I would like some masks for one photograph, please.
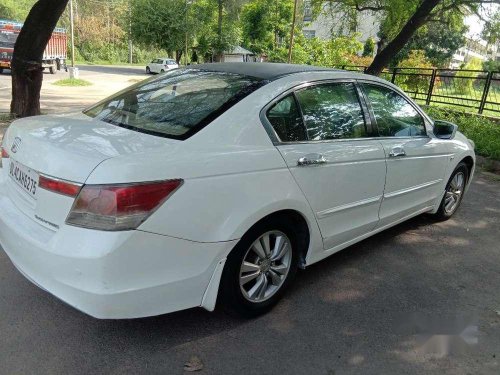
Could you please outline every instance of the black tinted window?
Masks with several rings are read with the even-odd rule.
[[[84,112],[90,116],[106,122],[147,133],[180,139],[184,139],[219,115],[233,104],[262,85],[258,79],[240,75],[220,72],[199,71],[193,69],[181,70],[176,69],[154,78],[144,81],[102,101]]]
[[[338,84],[327,84],[315,86],[301,90],[296,93],[302,111],[309,140],[323,140],[366,137],[366,130],[364,118],[354,84],[350,83],[340,83]]]
[[[286,142],[303,141],[307,139],[306,133],[299,110],[298,109],[293,95],[289,95],[278,102],[267,112],[267,117],[281,141]]]
[[[377,123],[380,136],[425,136],[426,132],[423,118],[405,98],[391,89],[380,86],[364,84],[364,88],[373,110]]]

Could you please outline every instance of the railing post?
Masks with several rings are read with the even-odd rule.
[[[489,71],[487,76],[486,81],[483,92],[480,104],[478,113],[481,114],[482,114],[487,100],[488,94],[490,87],[492,79],[493,73],[492,71]]]
[[[432,69],[431,81],[430,82],[428,91],[426,99],[426,104],[427,106],[430,105],[431,100],[434,86],[435,82],[436,74],[436,69]]]
[[[394,83],[395,81],[396,76],[398,68],[392,68],[394,69],[392,75],[391,79],[391,83]]]

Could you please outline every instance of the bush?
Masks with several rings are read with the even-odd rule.
[[[476,153],[483,156],[498,160],[500,160],[500,123],[482,116],[464,112],[454,111],[442,108],[429,107],[425,110],[432,118],[449,121],[458,125],[460,131],[467,137],[474,141],[476,148]]]
[[[427,93],[430,82],[430,77],[421,75],[419,74],[424,73],[430,74],[430,70],[434,67],[432,65],[425,55],[425,52],[421,50],[413,50],[406,59],[403,60],[398,67],[405,68],[404,72],[410,74],[398,76],[395,83],[401,87],[404,90],[408,92],[421,93]],[[428,70],[424,70],[421,68],[430,69]],[[417,75],[410,75],[415,74]]]
[[[375,42],[373,38],[371,37],[367,39],[364,44],[362,56],[365,57],[373,57],[375,50]]]
[[[475,81],[479,74],[478,72],[470,71],[465,71],[468,70],[481,70],[482,66],[481,60],[477,58],[473,58],[461,68],[465,70],[458,71],[454,79],[454,84],[455,90],[458,94],[465,95],[470,94],[473,90],[473,85]]]

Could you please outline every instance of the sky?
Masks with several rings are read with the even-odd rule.
[[[469,28],[467,36],[475,40],[480,39],[480,35],[484,26],[484,22],[476,15],[471,15],[466,17],[464,22]],[[499,4],[490,4],[485,6],[485,9],[481,13],[484,18],[488,18],[494,14],[495,10],[499,8]]]

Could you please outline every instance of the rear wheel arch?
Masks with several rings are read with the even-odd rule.
[[[249,228],[246,231],[242,238],[242,239],[251,234],[254,229],[267,221],[276,220],[286,220],[291,222],[296,230],[299,243],[299,268],[305,268],[307,254],[309,250],[311,239],[311,231],[307,220],[302,213],[293,209],[283,209],[269,214],[263,217],[256,222]]]

